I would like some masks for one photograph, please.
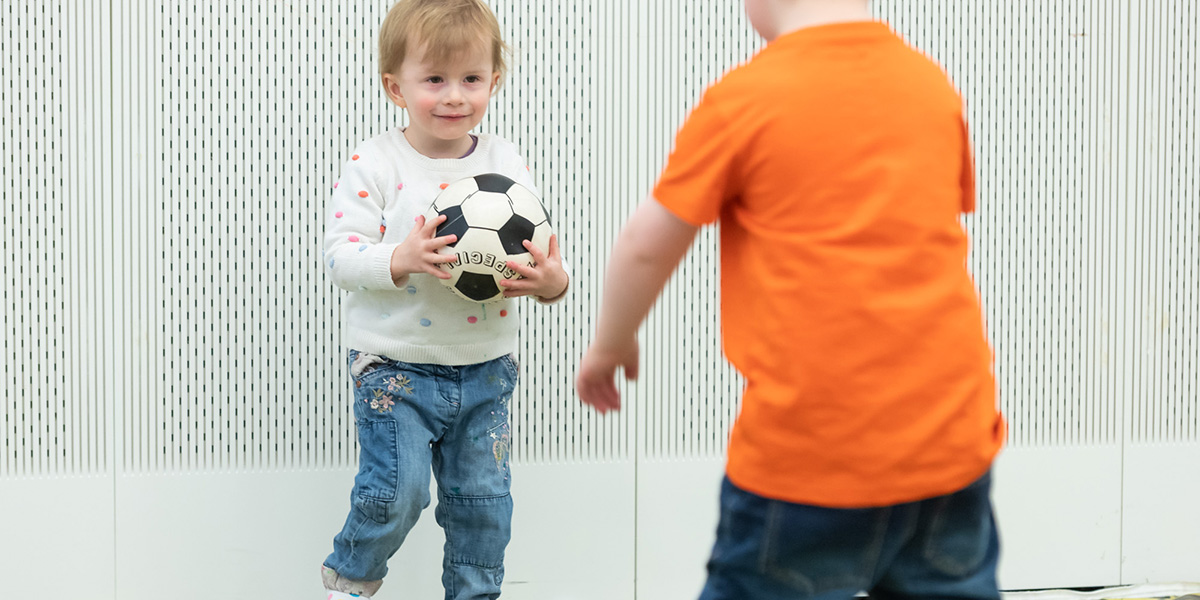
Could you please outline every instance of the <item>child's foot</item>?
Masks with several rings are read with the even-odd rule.
[[[321,570],[322,581],[327,592],[327,600],[367,600],[377,592],[382,584],[382,580],[370,581],[360,581],[343,578],[334,570],[322,565]]]

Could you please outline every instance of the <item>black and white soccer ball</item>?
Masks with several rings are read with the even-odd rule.
[[[456,294],[473,302],[491,302],[503,299],[503,289],[498,285],[501,279],[521,279],[519,274],[507,267],[507,261],[535,265],[533,258],[523,245],[523,240],[529,240],[543,252],[547,252],[552,230],[547,213],[537,196],[527,188],[500,174],[486,173],[454,182],[441,191],[424,215],[427,221],[441,215],[448,217],[436,230],[437,237],[454,234],[457,240],[438,251],[442,254],[455,256],[457,260],[440,265],[453,276],[442,281]]]

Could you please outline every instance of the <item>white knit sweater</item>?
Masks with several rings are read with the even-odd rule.
[[[361,143],[346,163],[343,176],[336,185],[329,204],[324,259],[336,285],[350,292],[344,304],[344,342],[347,348],[407,362],[452,365],[476,364],[514,352],[520,320],[515,298],[487,304],[473,303],[452,293],[439,279],[427,274],[413,274],[402,287],[395,287],[389,270],[392,252],[412,230],[416,216],[424,214],[444,184],[487,172],[501,173],[537,193],[534,182],[515,146],[502,138],[481,134],[473,152],[461,159],[436,159],[422,155],[411,146],[399,128]]]

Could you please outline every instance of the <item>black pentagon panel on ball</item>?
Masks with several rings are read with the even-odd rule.
[[[514,215],[499,229],[497,233],[506,253],[512,255],[528,252],[523,245],[523,241],[532,238],[536,226],[527,219],[519,215]],[[542,248],[543,253],[547,250]]]
[[[494,173],[486,173],[474,177],[476,184],[480,191],[484,191],[500,193],[505,193],[514,185],[514,181],[511,179],[502,175]]]
[[[460,206],[454,205],[438,212],[438,214],[447,216],[446,220],[437,227],[436,236],[440,237],[448,235],[456,235],[456,241],[447,245],[450,247],[454,247],[459,239],[460,241],[468,229],[469,225],[464,217]]]
[[[467,271],[460,274],[458,280],[453,286],[466,297],[479,302],[487,301],[500,293],[500,289],[492,275],[476,273]]]

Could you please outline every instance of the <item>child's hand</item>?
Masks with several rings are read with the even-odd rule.
[[[529,295],[533,295],[543,299],[554,299],[565,293],[569,282],[568,276],[563,267],[556,235],[551,235],[549,243],[548,253],[544,253],[529,240],[524,241],[524,246],[530,253],[536,264],[532,267],[511,261],[507,261],[507,266],[521,275],[524,279],[506,280],[500,281],[500,285],[505,289],[504,295],[509,298]]]
[[[620,394],[615,383],[615,376],[618,368],[623,369],[625,378],[633,381],[638,375],[639,349],[636,339],[630,339],[620,347],[606,348],[594,343],[586,352],[582,358],[576,378],[576,390],[582,402],[593,407],[602,414],[610,410],[620,410]]]
[[[403,242],[393,251],[390,263],[390,270],[393,281],[397,287],[403,285],[411,273],[427,273],[442,279],[451,279],[451,274],[441,269],[438,265],[456,260],[455,256],[438,254],[438,250],[455,241],[458,236],[450,235],[435,238],[437,227],[446,220],[446,215],[440,215],[433,220],[426,223],[424,216],[418,216],[414,227]]]

